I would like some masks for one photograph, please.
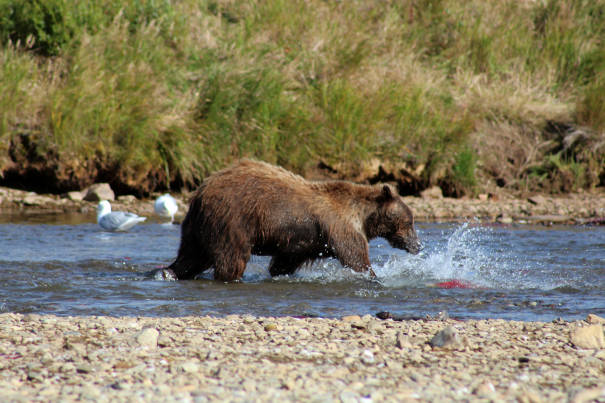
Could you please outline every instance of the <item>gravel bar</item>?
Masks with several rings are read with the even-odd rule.
[[[4,313],[0,317],[0,402],[63,401],[128,402],[204,402],[209,401],[264,402],[302,401],[307,402],[501,401],[520,402],[605,402],[605,347],[602,318],[591,314],[583,321],[523,322],[496,320],[411,319],[399,320],[352,316],[335,319],[231,315],[224,317],[65,317],[49,315]]]

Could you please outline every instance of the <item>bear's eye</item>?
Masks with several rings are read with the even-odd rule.
[[[393,203],[387,210],[387,216],[393,220],[395,220],[403,224],[411,222],[411,215],[409,211],[405,205],[401,203]]]

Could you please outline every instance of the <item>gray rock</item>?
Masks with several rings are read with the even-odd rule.
[[[442,199],[443,197],[443,193],[441,188],[437,186],[433,186],[421,192],[420,194],[423,199]]]
[[[86,194],[84,191],[71,191],[66,194],[66,198],[73,201],[83,201]]]
[[[582,327],[577,327],[571,334],[571,342],[577,347],[587,349],[600,349],[605,348],[605,337],[603,333],[603,328],[601,324],[593,324],[593,325]]]
[[[458,335],[456,331],[452,326],[449,326],[435,334],[429,342],[430,347],[446,348],[451,348],[456,347],[460,345],[460,341]]]
[[[544,401],[540,395],[536,392],[532,390],[528,390],[524,391],[521,391],[516,397],[517,401],[520,403],[541,403]]]
[[[550,223],[562,223],[571,222],[572,218],[569,216],[559,214],[561,215],[535,215],[527,218],[529,221],[534,222],[549,224]]]
[[[539,195],[535,195],[535,196],[530,197],[526,200],[529,200],[527,201],[534,205],[542,205],[546,203],[546,199],[543,196]]]
[[[473,391],[473,394],[480,396],[491,397],[496,391],[494,386],[489,380],[485,380],[476,386]]]
[[[76,372],[85,374],[90,373],[91,373],[95,370],[89,364],[83,363],[76,366]]]
[[[594,314],[588,314],[586,320],[588,323],[595,324],[605,324],[605,318],[599,316]]]
[[[274,322],[269,322],[264,325],[264,330],[268,332],[271,331],[277,330],[278,327],[277,326]]]
[[[363,351],[361,355],[361,360],[364,364],[369,365],[374,363],[375,362],[375,358],[373,353],[372,352],[372,351],[366,349],[366,350]]]
[[[512,224],[513,220],[512,217],[509,216],[505,214],[501,214],[497,216],[496,221],[503,224]]]
[[[136,197],[133,195],[120,195],[122,196],[118,196],[117,200],[119,201],[127,204],[132,203],[136,201]]]
[[[139,332],[136,338],[137,342],[143,347],[156,348],[159,336],[159,332],[154,328],[147,327],[149,328],[145,328],[140,332]]]
[[[409,337],[401,333],[399,333],[396,338],[396,347],[400,348],[401,349],[406,349],[411,348],[413,347],[409,339]]]
[[[605,385],[600,387],[590,388],[582,390],[574,394],[570,401],[573,403],[586,403],[596,401],[601,398],[605,397]]]
[[[358,394],[352,391],[348,390],[345,390],[340,393],[340,401],[343,403],[357,403],[358,401]]]
[[[105,183],[100,183],[98,184],[94,184],[90,186],[90,187],[86,189],[86,195],[84,196],[84,200],[93,202],[97,202],[102,200],[106,200],[111,201],[115,200],[115,195],[109,184]]]
[[[52,203],[53,200],[51,198],[46,196],[42,196],[32,192],[33,193],[28,193],[22,200],[23,204],[27,205],[28,206],[38,206],[47,204]]]
[[[191,361],[186,361],[188,362],[184,362],[181,366],[182,371],[188,373],[195,373],[199,371],[199,366],[197,362]]]

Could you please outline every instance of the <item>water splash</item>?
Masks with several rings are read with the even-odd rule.
[[[377,239],[370,243],[371,264],[378,278],[372,278],[366,273],[357,273],[343,266],[335,259],[321,259],[303,267],[293,274],[272,278],[268,271],[270,257],[253,256],[248,264],[242,280],[246,283],[276,282],[289,283],[344,284],[362,294],[379,294],[400,288],[421,288],[455,280],[453,288],[469,285],[474,288],[499,290],[550,290],[568,287],[579,289],[586,287],[583,280],[566,275],[563,269],[556,267],[557,262],[549,262],[541,243],[541,234],[534,234],[524,229],[515,232],[509,228],[501,228],[465,223],[454,225],[435,227],[419,231],[421,238],[425,240],[426,247],[419,255],[413,255],[401,250],[392,248],[385,240]],[[199,277],[206,279],[212,279],[212,270]],[[522,248],[519,241],[527,243]]]
[[[312,264],[304,266],[291,276],[279,276],[276,281],[333,283],[344,282],[354,282],[362,280],[377,282],[384,287],[393,288],[404,286],[416,286],[423,287],[432,282],[449,279],[459,279],[468,281],[480,287],[489,287],[485,277],[487,266],[493,260],[481,245],[489,235],[489,229],[482,227],[472,227],[467,223],[459,226],[450,234],[442,233],[439,238],[446,241],[434,242],[418,255],[412,255],[400,250],[392,248],[383,240],[378,240],[371,243],[370,248],[371,262],[378,279],[371,280],[367,273],[357,273],[347,268],[343,268],[336,259],[319,260]],[[248,264],[243,281],[262,281],[271,278],[267,272],[268,258],[253,257]]]
[[[380,260],[374,264],[379,281],[384,287],[395,288],[406,286],[416,286],[421,287],[445,281],[458,280],[477,288],[510,289],[553,289],[568,284],[561,278],[552,278],[548,273],[553,271],[547,269],[543,260],[519,255],[507,240],[507,233],[497,232],[492,228],[465,223],[456,227],[453,232],[443,231],[441,237],[432,236],[433,242],[420,255],[411,255],[392,250],[388,253],[389,258],[381,264]]]

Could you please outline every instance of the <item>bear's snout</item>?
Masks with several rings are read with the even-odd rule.
[[[387,238],[392,247],[405,250],[410,253],[417,254],[421,251],[423,247],[414,229],[403,232],[398,232],[393,235],[394,236]]]
[[[423,248],[423,245],[417,238],[411,242],[407,242],[405,247],[404,249],[410,253],[414,254],[418,254]]]

